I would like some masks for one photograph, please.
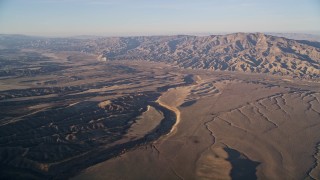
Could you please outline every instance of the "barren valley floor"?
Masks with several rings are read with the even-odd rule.
[[[258,179],[319,179],[319,169],[316,155],[320,134],[318,130],[320,123],[319,89],[317,84],[296,81],[286,82],[280,79],[264,76],[208,73],[194,72],[197,82],[190,86],[172,89],[164,93],[160,98],[163,103],[178,111],[180,119],[175,131],[172,132],[149,145],[143,146],[105,162],[100,163],[81,172],[75,179],[81,179],[110,177],[114,179]]]
[[[15,70],[1,76],[0,83],[0,146],[1,178],[58,179],[70,178],[75,179],[319,179],[320,175],[319,163],[320,121],[320,86],[319,82],[262,74],[255,74],[202,70],[182,69],[168,64],[142,61],[121,61],[97,62],[94,56],[79,53],[63,52],[53,54],[25,51],[20,53],[20,58],[33,56],[34,62],[22,60],[6,62]],[[10,51],[5,54],[10,57]]]

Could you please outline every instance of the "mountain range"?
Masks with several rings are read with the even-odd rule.
[[[256,73],[263,73],[281,75],[285,75],[298,78],[315,79],[320,77],[320,42],[303,40],[296,40],[260,33],[234,33],[225,35],[197,36],[182,35],[170,36],[152,36],[130,37],[115,37],[59,38],[32,37],[17,35],[0,35],[0,49],[21,49],[26,48],[56,51],[78,51],[97,55],[98,60],[108,61],[119,60],[139,60],[165,62],[171,64],[184,68],[199,69],[205,69],[217,71],[232,71]]]
[[[204,36],[206,37],[188,36],[148,37],[135,37],[121,38],[110,40],[101,54],[100,59],[107,60],[123,60],[134,59],[152,61],[160,61],[174,64],[184,68],[201,69],[206,69],[226,71],[233,71],[263,73],[286,75],[304,78],[318,78],[320,75],[319,71],[320,65],[320,43],[316,42],[300,40],[295,40],[258,33],[234,33],[236,34]]]

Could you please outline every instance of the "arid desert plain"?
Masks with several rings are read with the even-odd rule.
[[[167,179],[319,179],[320,175],[320,130],[320,87],[319,78],[301,78],[287,74],[282,75],[256,72],[226,71],[218,69],[182,68],[179,63],[170,63],[159,61],[147,61],[142,59],[130,60],[125,59],[107,60],[92,53],[57,49],[52,50],[29,48],[11,49],[1,48],[0,105],[0,179]],[[319,55],[315,54],[315,68],[303,71],[319,75]]]

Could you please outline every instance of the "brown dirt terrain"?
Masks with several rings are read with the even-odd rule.
[[[0,178],[12,178],[27,177],[33,179],[64,179],[72,177],[76,179],[250,179],[319,179],[319,165],[320,84],[316,81],[268,75],[228,72],[215,72],[204,70],[181,69],[167,64],[142,61],[129,61],[97,62],[93,55],[71,52],[49,53],[33,52],[29,50],[21,52],[19,59],[8,63],[13,67],[9,74],[1,75],[0,84],[5,84],[0,90]],[[15,55],[8,53],[7,58]]]
[[[247,179],[291,179],[318,178],[319,168],[317,164],[317,149],[320,135],[318,129],[320,125],[319,102],[319,84],[310,84],[306,86],[304,81],[283,81],[276,77],[260,76],[240,74],[213,74],[197,71],[196,73],[202,78],[195,84],[182,88],[171,89],[159,98],[168,105],[179,110],[181,118],[175,133],[167,137],[161,138],[150,145],[136,149],[111,160],[91,167],[79,174],[75,179],[102,179],[106,177],[113,179],[234,179],[242,178]],[[182,104],[181,98],[188,102],[190,99],[197,100],[189,105],[177,107]],[[217,90],[201,93],[209,87]]]

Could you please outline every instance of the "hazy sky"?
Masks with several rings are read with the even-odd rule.
[[[164,34],[181,34],[204,33],[231,32],[297,32],[320,33],[320,0],[0,0],[0,33],[43,35],[141,35]]]

